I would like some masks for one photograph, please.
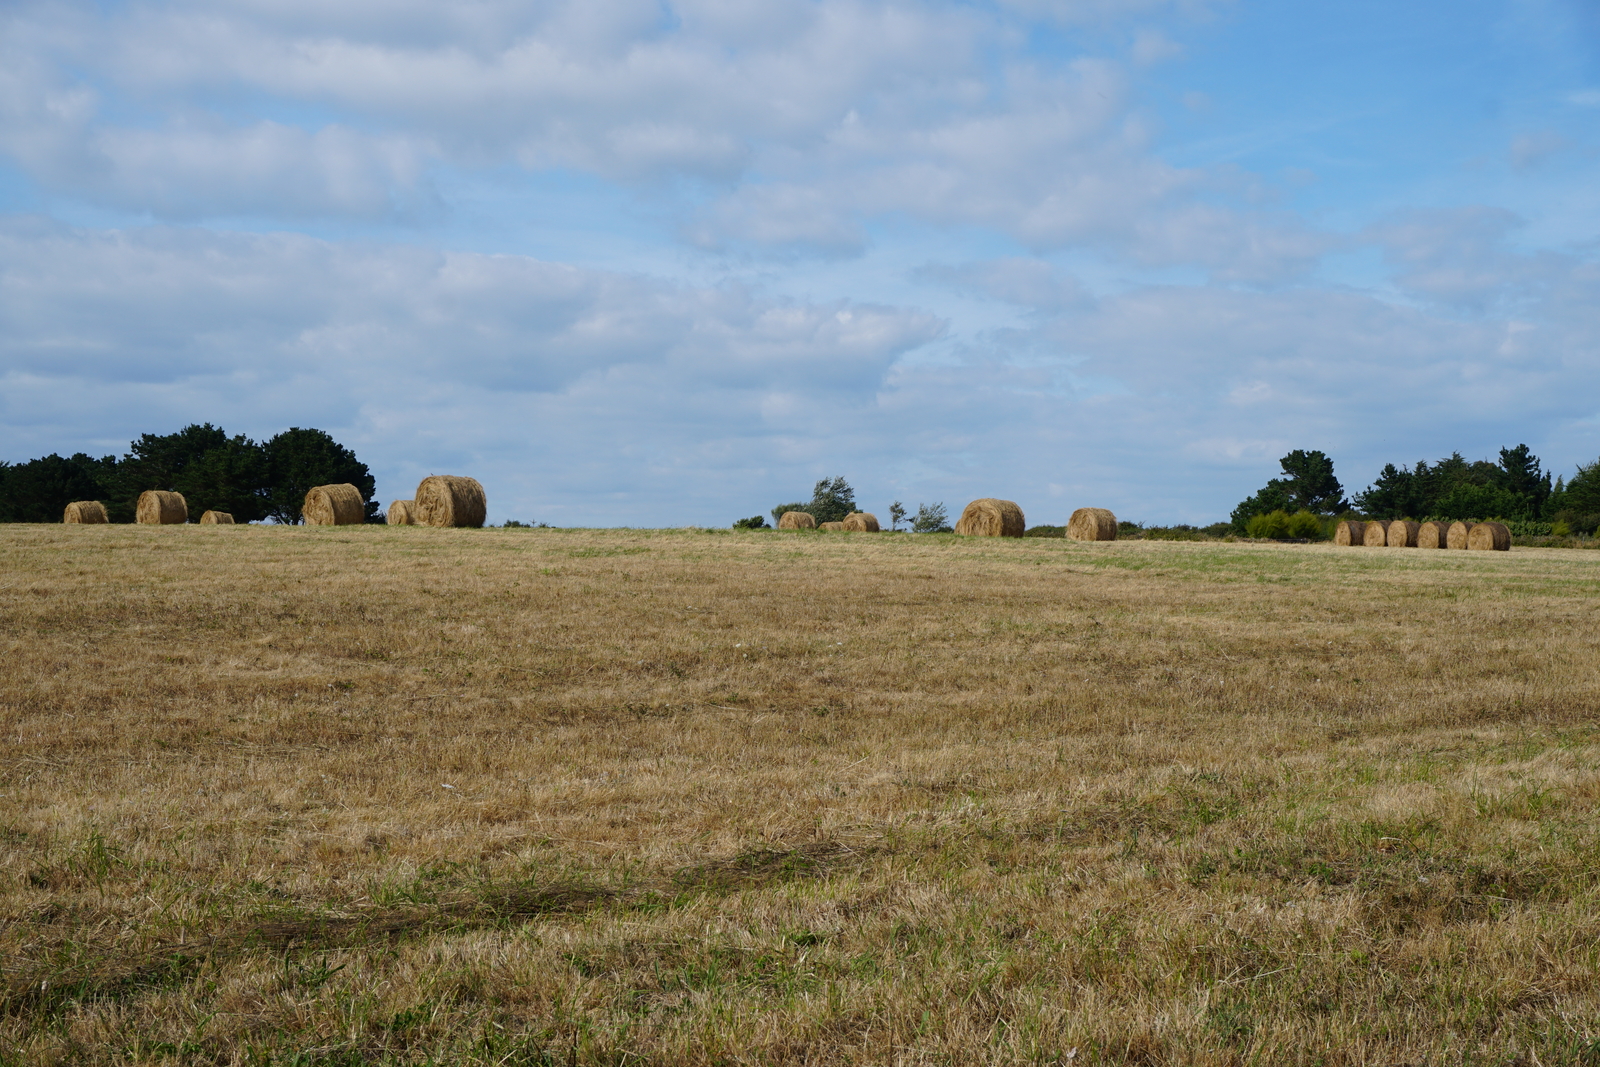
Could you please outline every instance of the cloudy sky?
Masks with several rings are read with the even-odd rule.
[[[1289,448],[1327,450],[1348,490],[1365,487],[1381,465],[1527,442],[1559,474],[1600,456],[1600,11],[1593,0],[483,0],[47,0],[0,4],[0,458],[124,451],[133,436],[206,420],[260,439],[292,425],[326,428],[372,467],[385,503],[429,473],[472,473],[487,486],[492,517],[577,525],[727,525],[844,474],[868,510],[993,495],[1018,500],[1032,523],[1058,523],[1083,504],[1147,522],[1214,522],[1272,475]]]

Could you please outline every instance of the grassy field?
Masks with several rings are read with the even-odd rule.
[[[1554,550],[1479,553],[1181,542],[1110,543],[756,532],[0,526],[0,1056],[5,1063],[512,1064],[1600,1064],[1600,556]]]

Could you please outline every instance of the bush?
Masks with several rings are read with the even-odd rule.
[[[1048,538],[1065,538],[1065,526],[1040,525],[1027,528],[1024,533],[1023,537]]]
[[[1565,524],[1571,534],[1593,535],[1600,526],[1600,513],[1585,513],[1572,509],[1564,509],[1556,512],[1553,517],[1556,522]]]
[[[760,515],[756,515],[751,517],[737,520],[732,524],[732,528],[737,529],[764,529],[768,528],[764,517]]]
[[[1304,538],[1314,540],[1323,540],[1323,534],[1321,521],[1318,516],[1307,510],[1302,509],[1289,517],[1287,526],[1288,530],[1287,536],[1293,538]]]
[[[1289,530],[1290,515],[1284,509],[1277,509],[1250,517],[1246,523],[1246,535],[1253,538],[1270,539],[1282,539],[1290,537]]]
[[[946,508],[942,501],[930,504],[924,503],[919,505],[918,511],[912,520],[911,526],[913,533],[951,532]]]
[[[1163,527],[1155,526],[1142,529],[1137,539],[1168,541],[1201,541],[1207,538],[1197,529],[1191,526],[1181,524],[1173,527]]]

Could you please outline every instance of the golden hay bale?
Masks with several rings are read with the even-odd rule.
[[[1361,547],[1366,543],[1365,539],[1366,523],[1359,520],[1344,520],[1337,524],[1334,540],[1336,545]]]
[[[351,483],[342,483],[315,487],[307,492],[302,509],[303,520],[308,525],[348,525],[361,524],[365,518],[365,505],[359,490]]]
[[[386,521],[389,525],[415,525],[414,500],[397,500],[392,502],[387,512]]]
[[[824,531],[844,532],[847,528],[845,522],[841,521],[834,521],[832,522],[824,522],[817,528]]]
[[[1386,543],[1388,547],[1417,547],[1417,540],[1420,524],[1416,522],[1403,520],[1396,520],[1389,524]]]
[[[180,524],[188,522],[188,515],[186,501],[180,493],[167,491],[147,490],[139,496],[136,506],[136,522],[142,524]]]
[[[439,527],[483,527],[487,515],[486,496],[480,483],[471,477],[457,476],[430,476],[420,483],[415,494],[412,513],[415,524]]]
[[[1115,515],[1108,509],[1083,507],[1076,509],[1072,514],[1066,527],[1065,536],[1070,539],[1081,541],[1111,541],[1117,539],[1118,525]]]
[[[208,510],[202,514],[199,523],[205,525],[233,525],[235,521],[231,513]]]
[[[1467,549],[1475,550],[1509,551],[1511,544],[1511,532],[1506,524],[1498,522],[1486,522],[1473,525],[1467,536]]]
[[[781,516],[778,527],[780,529],[816,529],[816,519],[809,513],[801,511],[788,511]]]
[[[1468,546],[1468,535],[1475,524],[1462,521],[1458,521],[1450,524],[1447,535],[1447,548],[1452,549],[1465,550]]]
[[[955,533],[964,535],[998,537],[1022,537],[1025,530],[1025,519],[1022,510],[1014,502],[992,498],[981,498],[966,505],[954,529]]]
[[[851,512],[843,521],[842,529],[852,532],[880,532],[881,526],[873,513]]]
[[[1387,529],[1390,524],[1388,520],[1373,520],[1367,522],[1363,535],[1363,544],[1367,547],[1384,547],[1387,543]]]
[[[70,524],[104,524],[110,521],[105,507],[99,501],[79,501],[70,503],[64,509],[63,523]]]
[[[1417,547],[1431,549],[1443,549],[1448,547],[1448,532],[1451,524],[1447,522],[1431,521],[1420,524],[1416,537],[1415,543]]]

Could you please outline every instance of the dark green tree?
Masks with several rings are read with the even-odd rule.
[[[814,487],[812,502],[806,508],[813,516],[819,525],[825,522],[841,521],[857,509],[853,489],[842,475],[834,478],[819,480]]]
[[[266,460],[262,447],[241,434],[230,439],[222,429],[208,423],[188,425],[176,433],[164,435],[145,434],[131,444],[129,453],[118,466],[118,509],[130,513],[140,493],[151,488],[176,491],[184,495],[193,522],[206,510],[228,511],[239,522],[257,521],[267,516]]]
[[[1533,455],[1526,444],[1519,444],[1512,449],[1500,449],[1501,486],[1520,500],[1523,517],[1530,519],[1539,519],[1552,492],[1551,476],[1543,471],[1540,459]]]
[[[1575,533],[1594,534],[1600,527],[1600,458],[1593,463],[1579,466],[1577,472],[1570,481],[1563,483],[1559,480],[1546,505],[1552,520],[1563,522]]]
[[[1411,517],[1429,513],[1424,496],[1424,480],[1428,469],[1426,463],[1419,461],[1415,469],[1386,464],[1373,484],[1353,497],[1353,506],[1371,518],[1389,520]]]
[[[112,456],[96,459],[79,452],[68,459],[55,454],[17,464],[0,464],[0,522],[59,523],[67,503],[83,500],[98,500],[108,504],[113,498],[117,460]],[[130,521],[131,513],[120,521]]]
[[[1340,483],[1334,475],[1333,460],[1321,451],[1294,450],[1280,460],[1281,467],[1286,476],[1285,484],[1294,511],[1305,510],[1317,514],[1337,513],[1347,507]]]
[[[1263,489],[1239,504],[1230,515],[1232,526],[1238,533],[1245,533],[1251,517],[1280,510],[1290,513],[1306,510],[1318,514],[1337,513],[1346,507],[1342,487],[1334,475],[1333,460],[1321,451],[1295,450],[1280,458],[1280,466],[1285,477],[1271,479]]]
[[[771,509],[775,527],[780,523],[784,513],[794,511],[810,513],[810,505],[802,502],[794,502],[786,504],[781,504]]]
[[[280,523],[297,524],[302,520],[301,509],[307,492],[318,485],[348,483],[355,485],[364,499],[367,522],[377,522],[378,504],[375,498],[375,480],[366,465],[360,462],[352,451],[337,442],[323,430],[296,428],[278,434],[264,444],[267,491],[266,513]]]

